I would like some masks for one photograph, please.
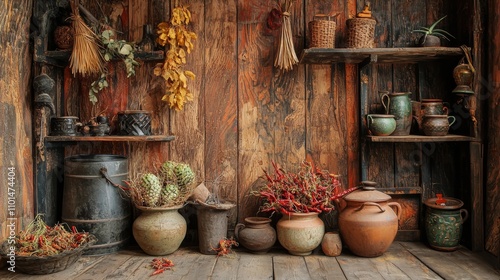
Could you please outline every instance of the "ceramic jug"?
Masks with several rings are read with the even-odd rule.
[[[395,202],[389,202],[390,196],[379,191],[378,192],[374,186],[376,182],[364,181],[360,183],[363,187],[345,196],[343,199],[346,203],[345,206],[340,203],[339,207],[340,211],[338,222],[342,239],[352,253],[364,257],[376,257],[382,255],[391,245],[398,231],[398,221],[401,215],[402,209],[399,203]]]
[[[390,93],[384,92],[381,97],[383,106],[384,106],[386,114],[394,115],[396,122],[396,128],[392,134],[393,135],[402,136],[411,134],[410,133],[412,122],[412,106],[410,96],[411,92],[400,92]]]

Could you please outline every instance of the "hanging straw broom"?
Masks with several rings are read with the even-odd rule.
[[[279,45],[278,53],[275,59],[274,66],[287,71],[293,69],[293,65],[298,64],[298,59],[295,52],[293,41],[290,16],[291,16],[291,8],[294,0],[285,0],[284,6],[284,10],[282,13],[282,19],[283,21],[280,40]]]
[[[88,74],[104,72],[104,62],[98,42],[99,40],[98,36],[89,28],[80,15],[78,6],[78,0],[72,0],[71,5],[72,13],[71,18],[75,36],[74,44],[70,60],[70,67],[74,76],[78,73],[85,77]]]

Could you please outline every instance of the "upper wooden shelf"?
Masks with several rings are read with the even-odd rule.
[[[365,64],[372,63],[415,63],[423,61],[428,61],[440,59],[457,57],[464,55],[462,50],[459,48],[437,47],[413,47],[411,48],[373,48],[363,49],[341,48],[314,48],[304,49],[300,57],[300,63],[307,64],[323,64],[346,63],[361,63]]]
[[[444,136],[427,136],[419,135],[397,136],[372,136],[370,135],[366,136],[366,139],[371,142],[430,142],[461,142],[474,141],[476,138],[467,136],[449,134]]]
[[[58,66],[66,66],[69,61],[71,53],[71,50],[56,50],[52,51],[45,51],[40,54],[35,51],[35,61],[37,62],[46,63]],[[135,59],[143,61],[155,61],[164,59],[164,51],[155,51],[147,52],[139,51],[135,53]]]
[[[160,135],[138,136],[116,136],[111,136],[47,136],[43,139],[48,142],[82,142],[86,141],[95,142],[168,142],[174,140],[176,136],[170,135]]]

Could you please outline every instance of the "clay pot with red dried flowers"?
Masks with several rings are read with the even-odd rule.
[[[262,205],[259,210],[263,212],[273,213],[277,211],[283,215],[276,225],[277,237],[281,245],[293,255],[307,255],[311,254],[313,250],[321,244],[325,231],[324,222],[317,216],[323,212],[328,212],[334,209],[333,202],[337,199],[357,189],[358,188],[349,189],[343,192],[340,191],[340,182],[337,175],[328,172],[315,167],[309,162],[302,162],[300,170],[296,173],[288,172],[283,169],[273,162],[273,175],[264,170],[267,183],[251,193],[262,200]]]

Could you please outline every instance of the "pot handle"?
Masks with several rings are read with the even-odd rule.
[[[363,209],[365,205],[370,206],[377,206],[380,210],[381,212],[385,212],[385,208],[384,210],[378,203],[372,202],[364,202],[361,206],[356,209],[356,211],[359,211]]]
[[[468,216],[468,211],[465,209],[460,209],[461,220],[461,224],[462,224],[467,220]]]
[[[390,202],[389,201],[388,206],[392,207],[395,206],[397,210],[396,211],[395,210],[397,217],[399,221],[401,216],[402,210],[402,209],[401,205],[397,202]]]
[[[456,119],[454,116],[448,116],[449,126],[453,125],[455,123]],[[450,121],[451,118],[451,123]]]
[[[381,99],[383,107],[384,107],[386,115],[387,114],[389,114],[390,98],[388,94],[389,93],[385,93],[381,95]],[[387,104],[384,102],[387,98]]]
[[[237,239],[239,239],[239,231],[245,228],[246,227],[245,224],[241,223],[237,223],[239,224],[236,224],[234,231],[234,233]]]
[[[113,182],[109,176],[107,172],[107,168],[105,167],[103,167],[99,170],[103,178],[110,184],[115,187],[120,189],[127,192],[128,188],[124,187],[119,184]]]

